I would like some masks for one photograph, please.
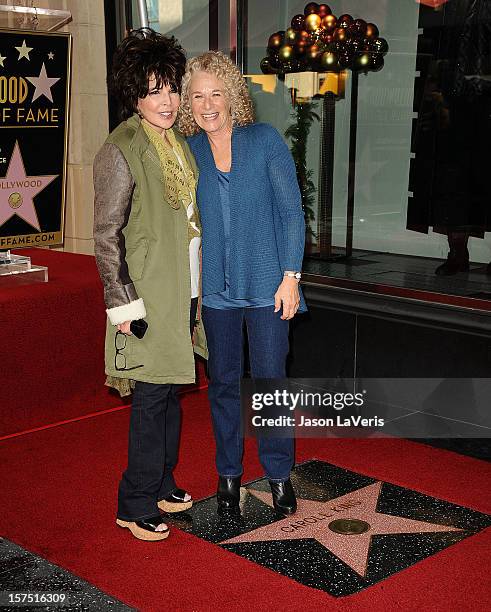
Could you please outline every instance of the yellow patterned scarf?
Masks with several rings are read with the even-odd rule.
[[[147,135],[157,151],[165,181],[165,193],[166,199],[171,206],[176,209],[183,205],[187,213],[188,206],[192,203],[192,214],[188,221],[188,233],[189,241],[200,234],[197,224],[197,216],[195,199],[196,187],[196,179],[192,170],[188,163],[182,147],[170,129],[165,132],[168,142],[144,121],[143,126]]]

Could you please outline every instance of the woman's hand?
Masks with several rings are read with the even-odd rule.
[[[292,319],[296,313],[298,309],[300,301],[298,286],[298,281],[294,278],[288,277],[284,277],[275,294],[275,313],[279,311],[282,305],[283,309],[281,319],[286,320]]]
[[[117,330],[127,335],[133,335],[131,331],[130,330],[131,321],[126,321],[122,323],[117,325]]]

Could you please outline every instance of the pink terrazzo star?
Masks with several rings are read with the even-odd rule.
[[[0,227],[15,214],[39,231],[41,231],[41,229],[34,204],[33,198],[55,179],[60,175],[42,176],[27,176],[25,170],[22,157],[18,143],[16,142],[5,178],[0,178]]]
[[[372,536],[382,534],[395,534],[449,532],[461,531],[460,529],[376,512],[376,508],[381,489],[382,483],[378,482],[325,502],[298,499],[298,509],[296,514],[220,543],[221,544],[231,544],[245,542],[296,539],[315,539],[360,575],[365,576],[367,568],[369,551]],[[354,535],[336,533],[329,528],[329,524],[338,519],[356,519],[367,522],[370,527],[366,532]],[[248,493],[253,495],[268,505],[272,506],[271,494],[247,488]]]

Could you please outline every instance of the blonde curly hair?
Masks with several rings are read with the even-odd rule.
[[[200,128],[194,119],[189,98],[189,87],[192,75],[200,70],[214,75],[223,82],[227,99],[230,102],[233,126],[243,126],[254,122],[254,112],[252,103],[245,80],[236,66],[225,54],[219,51],[209,51],[197,57],[188,60],[185,74],[182,81],[181,102],[177,119],[179,131],[187,137],[198,133]]]

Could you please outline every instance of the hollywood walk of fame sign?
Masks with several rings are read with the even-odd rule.
[[[298,509],[294,515],[284,517],[274,512],[268,482],[264,479],[250,483],[241,489],[241,517],[225,519],[217,515],[215,497],[197,502],[185,516],[165,516],[167,522],[250,560],[296,580],[301,583],[338,596],[350,595],[378,582],[470,536],[491,525],[491,517],[445,501],[315,460],[296,466],[291,475],[297,493]]]
[[[0,30],[0,250],[14,248],[63,244],[69,104],[71,35],[66,33],[51,33],[9,30]]]

